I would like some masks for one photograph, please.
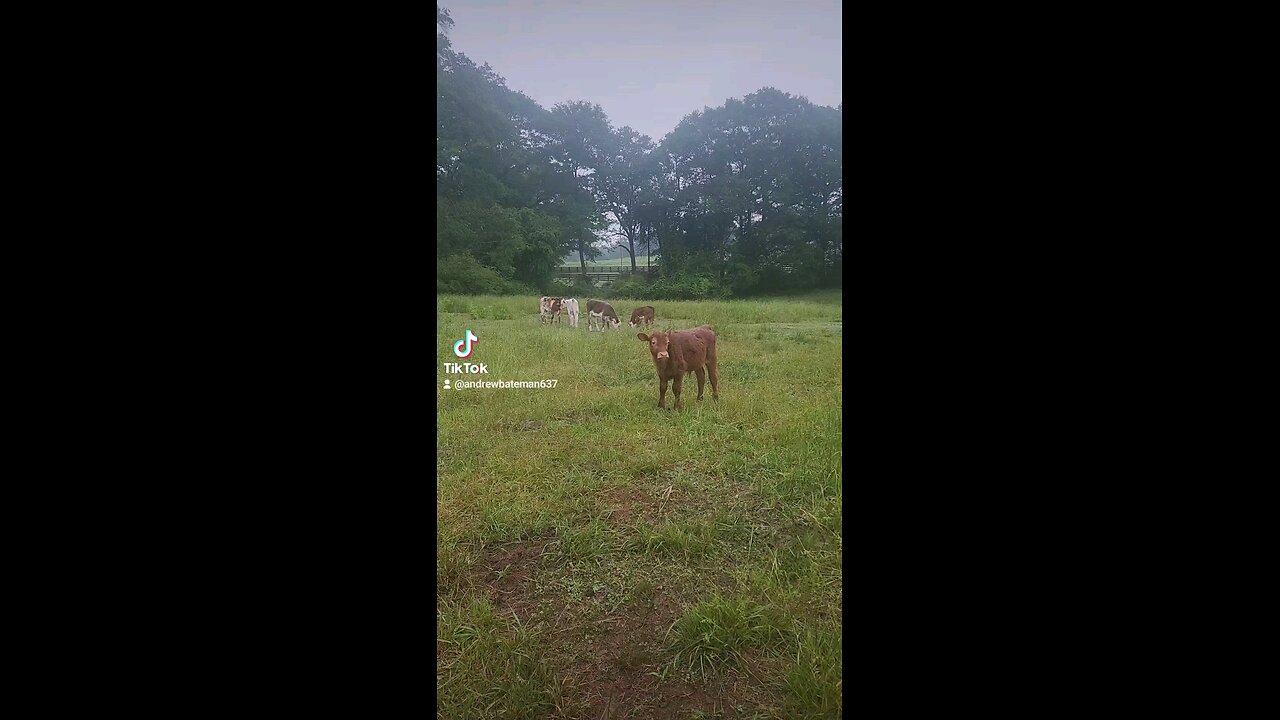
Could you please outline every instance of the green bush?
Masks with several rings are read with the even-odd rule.
[[[736,263],[729,267],[727,274],[728,284],[733,294],[740,297],[747,296],[757,290],[760,280],[758,273],[744,263]]]
[[[439,260],[437,264],[437,294],[482,295],[537,295],[533,288],[525,284],[503,278],[493,269],[485,266],[468,254],[457,254]]]
[[[506,281],[500,294],[506,296],[527,296],[531,295],[536,296],[540,294],[533,286],[517,281]]]
[[[645,276],[640,274],[624,275],[607,287],[608,296],[614,298],[635,299],[655,297],[651,294],[651,287]]]
[[[650,296],[656,299],[675,300],[699,300],[728,297],[730,293],[728,287],[722,286],[713,276],[702,274],[686,274],[682,273],[674,276],[661,278],[652,284],[649,289]]]
[[[682,300],[703,300],[729,297],[732,293],[729,285],[721,283],[711,275],[682,273],[671,277],[664,277],[650,282],[646,276],[639,274],[622,277],[611,285],[607,297],[631,299]]]
[[[437,294],[463,294],[467,295],[486,294],[501,294],[506,283],[495,270],[485,266],[469,255],[459,254],[438,260],[437,268]]]

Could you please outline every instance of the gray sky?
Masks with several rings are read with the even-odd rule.
[[[615,0],[437,0],[456,22],[449,34],[453,47],[480,65],[488,62],[513,90],[521,91],[549,110],[557,102],[583,100],[601,105],[616,128],[627,124],[657,141],[674,129],[684,116],[705,106],[715,107],[768,86],[835,108],[842,102],[841,1],[837,0],[652,0],[643,3]]]

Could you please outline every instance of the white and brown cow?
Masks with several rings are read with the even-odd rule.
[[[540,319],[543,324],[559,320],[559,315],[562,309],[562,298],[544,296],[540,298]]]
[[[602,333],[608,327],[620,329],[620,320],[610,304],[599,300],[587,300],[587,307],[589,319],[588,328],[589,333],[597,325]]]

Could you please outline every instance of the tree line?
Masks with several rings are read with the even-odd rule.
[[[585,262],[598,256],[600,244],[622,244],[635,270],[637,254],[658,256],[660,277],[654,284],[635,278],[626,289],[649,297],[731,295],[735,296],[839,285],[842,267],[842,108],[824,107],[769,87],[717,107],[692,112],[659,143],[627,126],[614,127],[599,105],[583,102],[560,103],[548,110],[513,89],[487,64],[479,66],[451,46],[448,35],[454,20],[437,6],[437,293],[547,293],[557,264],[568,254],[576,255],[585,277]]]

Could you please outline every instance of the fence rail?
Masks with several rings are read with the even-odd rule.
[[[587,265],[587,272],[620,272],[627,273],[632,271],[629,263],[624,263],[616,265],[612,263],[608,265]],[[655,264],[650,267],[640,263],[634,272],[642,273],[651,271],[656,272],[659,266]],[[557,266],[557,271],[568,271],[581,272],[580,265],[563,265]]]
[[[614,265],[587,267],[587,277],[589,281],[612,282],[622,276],[632,274],[631,270],[629,265],[613,266]],[[580,266],[570,266],[562,265],[557,267],[553,277],[564,279],[579,279],[583,276]],[[654,265],[650,267],[637,266],[635,274],[657,274],[658,266]],[[784,273],[792,273],[796,269],[791,265],[776,266]]]
[[[622,265],[590,266],[585,269],[588,281],[612,282],[624,275],[633,274],[629,264]],[[578,266],[562,265],[556,268],[555,277],[563,279],[582,279],[582,268]],[[635,270],[635,274],[657,273],[657,266],[646,267],[638,266]]]

